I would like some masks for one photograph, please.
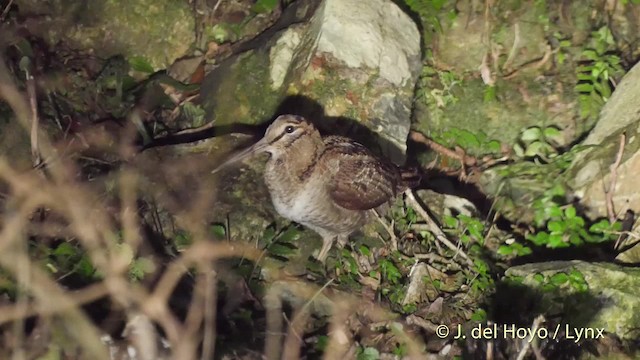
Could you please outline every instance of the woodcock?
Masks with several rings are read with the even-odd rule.
[[[345,246],[349,235],[365,224],[371,211],[384,205],[409,187],[417,185],[419,179],[415,173],[404,172],[399,167],[384,159],[376,156],[365,147],[351,139],[339,136],[328,136],[323,138],[315,127],[303,117],[294,115],[280,115],[268,128],[263,138],[247,149],[233,156],[213,171],[214,172],[229,164],[240,161],[252,155],[264,152],[270,154],[264,176],[275,209],[281,216],[310,228],[319,234],[323,240],[323,245],[317,257],[323,263],[336,239],[340,246]]]

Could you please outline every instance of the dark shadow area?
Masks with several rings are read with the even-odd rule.
[[[313,99],[309,97],[301,95],[294,95],[284,99],[276,110],[273,119],[280,115],[287,114],[296,114],[304,117],[313,123],[323,136],[334,135],[346,136],[364,145],[376,154],[380,156],[384,156],[388,158],[397,158],[402,151],[395,145],[357,120],[345,116],[334,117],[326,114],[322,105]]]
[[[376,132],[354,119],[346,117],[333,117],[326,114],[322,105],[312,98],[301,95],[294,95],[284,99],[276,110],[273,116],[257,125],[237,124],[214,126],[196,132],[171,136],[155,140],[143,149],[147,149],[162,146],[173,145],[193,142],[209,138],[235,134],[244,134],[253,136],[253,140],[244,142],[238,149],[229,149],[229,153],[247,146],[261,138],[272,121],[280,115],[287,114],[294,114],[302,116],[314,123],[323,136],[332,135],[346,136],[355,140],[364,145],[377,155],[389,158],[402,152],[399,148]],[[419,166],[415,153],[431,151],[425,145],[408,140],[407,145],[405,166],[418,169],[422,180],[417,189],[430,189],[440,193],[466,198],[474,204],[482,216],[486,216],[491,209],[492,203],[476,185],[462,181],[458,177],[445,174],[435,169],[425,169]]]
[[[532,249],[532,254],[518,257],[511,261],[511,265],[519,265],[544,261],[582,260],[587,261],[614,262],[618,252],[613,247],[613,242],[606,242],[599,244],[586,243],[579,246],[572,246],[565,248],[558,248],[536,247],[531,242],[524,240]]]
[[[197,131],[160,138],[143,147],[142,150],[162,146],[181,144],[232,134],[245,134],[254,136],[256,141],[263,136],[266,129],[279,115],[288,114],[294,114],[303,116],[313,123],[323,135],[339,135],[349,137],[361,143],[378,155],[390,155],[402,153],[400,149],[389,141],[356,120],[346,117],[332,117],[325,114],[324,109],[317,101],[305,96],[298,95],[285,98],[270,119],[266,119],[258,125],[235,124],[211,127]]]
[[[574,329],[584,328],[597,313],[603,309],[602,303],[607,300],[599,299],[587,292],[580,292],[572,294],[564,295],[558,290],[540,291],[527,286],[509,281],[502,281],[497,283],[496,291],[488,305],[488,317],[492,320],[492,324],[482,323],[468,324],[466,331],[465,352],[463,359],[486,359],[487,349],[490,342],[485,339],[472,339],[472,328],[485,328],[490,327],[497,330],[492,343],[494,354],[494,359],[513,359],[519,352],[522,339],[514,335],[513,329],[531,329],[534,320],[539,314],[543,314],[546,321],[539,327],[545,329],[547,336],[542,336],[537,345],[544,357],[548,359],[575,359],[588,354],[599,356],[596,346],[596,340],[590,339],[576,341],[576,334],[570,332]],[[581,304],[579,312],[576,304]]]

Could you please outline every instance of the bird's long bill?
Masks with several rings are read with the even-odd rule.
[[[264,137],[260,140],[250,147],[247,148],[232,156],[212,171],[212,173],[215,173],[229,165],[239,162],[243,160],[252,156],[252,155],[260,153],[266,150],[266,149],[269,144]]]

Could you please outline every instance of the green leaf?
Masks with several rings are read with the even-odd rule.
[[[299,239],[301,233],[299,229],[293,226],[289,226],[285,231],[280,234],[278,238],[278,242],[285,243],[291,243]]]
[[[535,244],[539,246],[545,245],[548,243],[549,235],[547,232],[542,231],[537,233],[536,232],[535,236],[527,236],[527,239],[531,241]]]
[[[572,219],[576,217],[576,211],[575,207],[571,206],[570,206],[565,209],[565,215],[568,219]]]
[[[232,32],[227,24],[221,23],[223,24],[217,24],[212,27],[207,28],[207,36],[214,41],[219,44],[232,40]]]
[[[569,281],[569,277],[566,273],[562,272],[560,272],[555,274],[550,278],[550,282],[555,285],[561,285]]]
[[[585,279],[583,274],[579,271],[575,269],[574,269],[569,273],[569,277],[571,281],[581,282],[585,282]]]
[[[560,207],[556,205],[553,205],[548,207],[544,210],[546,217],[550,219],[555,218],[560,218],[562,215],[562,211]]]
[[[548,225],[547,226],[548,230],[552,232],[553,233],[563,233],[565,229],[565,225],[562,223],[558,221],[550,221]]]
[[[553,248],[562,248],[570,246],[568,244],[564,242],[563,237],[561,234],[551,234],[548,238],[548,247]]]
[[[93,265],[88,257],[89,256],[82,256],[74,268],[77,273],[82,277],[87,279],[93,277],[96,271],[95,267]]]
[[[131,262],[129,269],[129,276],[134,280],[142,280],[146,274],[154,272],[156,268],[155,263],[150,259],[146,257],[141,257]]]
[[[55,250],[53,252],[54,255],[58,257],[62,257],[73,256],[78,254],[78,249],[66,242],[64,242],[57,246]]]
[[[611,226],[608,220],[604,219],[597,222],[590,226],[589,231],[593,233],[602,233],[608,230],[610,230]]]
[[[547,150],[548,145],[540,141],[535,141],[528,145],[525,151],[525,156],[530,157],[532,157],[538,155],[543,155],[545,154],[545,150]]]
[[[443,218],[443,222],[446,228],[449,228],[454,229],[458,227],[458,219],[457,219],[454,217],[447,215],[446,214]]]
[[[530,247],[526,246],[521,246],[521,247],[518,252],[519,257],[520,256],[524,256],[532,254],[532,250]]]
[[[471,316],[471,321],[479,322],[483,322],[487,320],[487,314],[485,310],[481,308],[478,308]]]
[[[458,143],[461,147],[466,148],[476,148],[480,146],[480,142],[478,140],[476,135],[471,132],[466,130],[462,130],[459,135]]]
[[[495,86],[488,86],[484,88],[483,99],[484,102],[487,103],[495,101],[497,99],[496,88]]]
[[[589,93],[593,91],[594,90],[594,86],[590,83],[581,83],[577,85],[576,84],[575,89],[576,91],[582,93]]]
[[[279,2],[279,0],[258,0],[256,2],[252,8],[253,11],[257,13],[267,13],[273,11],[277,6]]]
[[[192,239],[190,234],[184,231],[179,230],[173,239],[173,243],[177,250],[182,250],[193,243]]]
[[[540,273],[535,273],[533,277],[533,280],[540,284],[544,282],[544,275]]]
[[[589,60],[597,61],[599,59],[599,55],[598,54],[595,50],[591,49],[587,49],[582,52],[582,56]]]
[[[153,67],[144,57],[138,56],[134,56],[130,58],[129,59],[129,63],[132,69],[141,72],[150,74],[155,72],[154,68]]]
[[[558,52],[557,56],[557,60],[558,64],[563,65],[566,60],[566,54],[561,52]]]
[[[517,144],[517,143],[513,145],[513,149],[516,156],[519,157],[523,157],[524,155],[524,151],[523,147],[519,144]]]
[[[275,243],[275,244],[270,245],[268,250],[270,255],[273,255],[283,257],[287,257],[295,252],[295,247],[294,247],[290,244],[283,243],[283,244],[279,243]]]
[[[212,236],[218,239],[225,239],[226,237],[226,230],[224,225],[220,224],[213,224],[215,225],[211,225],[209,231]]]
[[[371,347],[367,347],[357,356],[357,360],[376,360],[380,359],[380,355],[377,349]]]
[[[572,234],[569,238],[569,242],[573,245],[574,245],[578,246],[583,244],[583,242],[580,236],[576,234]]]
[[[578,82],[579,81],[588,81],[590,82],[594,80],[591,76],[590,74],[583,72],[579,72],[576,74]]]
[[[266,228],[262,235],[262,237],[263,241],[270,242],[274,239],[276,235],[276,231],[274,227],[272,226],[270,226]]]
[[[371,255],[371,251],[370,250],[367,246],[363,245],[362,244],[359,248],[360,253],[365,256],[367,256],[367,257]]]
[[[390,261],[386,259],[380,261],[380,270],[383,277],[387,279],[391,283],[396,283],[402,276],[398,268]]]
[[[516,251],[512,245],[500,245],[497,251],[498,254],[501,255],[505,256],[510,255],[512,255],[517,252]]]
[[[316,350],[323,351],[325,350],[329,342],[329,337],[325,335],[320,335],[319,337],[318,335],[317,341],[314,347],[315,347]]]
[[[567,193],[566,192],[565,188],[559,183],[555,185],[550,189],[548,191],[551,196],[563,196]]]
[[[521,136],[520,137],[521,140],[527,142],[540,139],[542,134],[541,128],[537,127],[531,127],[522,132]]]
[[[548,138],[556,138],[561,136],[561,133],[559,129],[554,127],[546,127],[544,130],[544,136]]]
[[[496,140],[493,140],[487,143],[487,147],[489,150],[490,151],[496,153],[494,152],[499,152],[501,149],[501,144],[500,142]]]

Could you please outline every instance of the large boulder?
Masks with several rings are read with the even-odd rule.
[[[608,263],[592,263],[580,261],[559,261],[553,262],[527,264],[510,268],[506,273],[509,286],[502,291],[510,291],[508,296],[504,292],[501,299],[497,300],[504,309],[508,308],[515,313],[546,314],[549,318],[561,316],[561,322],[573,328],[603,329],[608,333],[614,334],[623,339],[637,339],[640,326],[640,301],[637,294],[640,290],[640,269],[624,267]],[[527,306],[533,306],[533,310]]]
[[[163,0],[138,0],[134,1],[118,0],[97,1],[39,0],[16,0],[22,15],[42,15],[46,19],[30,24],[29,30],[45,39],[52,47],[62,40],[72,48],[93,53],[100,57],[106,58],[117,55],[122,55],[126,58],[137,56],[144,58],[157,70],[166,68],[179,58],[187,54],[195,39],[193,14],[189,5],[186,1]]]
[[[357,127],[378,135],[380,139],[381,151],[397,162],[403,161],[410,124],[410,116],[413,91],[421,67],[420,36],[416,24],[390,0],[361,1],[357,0],[324,0],[316,10],[310,21],[290,26],[253,49],[228,59],[208,75],[201,90],[205,109],[214,114],[217,124],[241,123],[252,124],[266,122],[279,112],[294,111],[313,118],[322,127],[335,129]],[[303,11],[309,11],[302,2],[292,5]]]
[[[477,140],[483,137],[509,145],[514,144],[523,130],[533,126],[548,126],[550,118],[562,130],[563,144],[570,143],[588,129],[581,122],[576,125],[577,118],[574,64],[569,60],[562,62],[557,61],[548,40],[549,34],[569,27],[578,31],[589,25],[589,13],[579,4],[569,5],[568,19],[549,22],[550,17],[559,11],[554,2],[497,2],[491,10],[491,17],[487,16],[485,7],[472,2],[456,2],[454,10],[439,12],[442,31],[434,35],[433,69],[425,74],[418,85],[414,116],[416,129],[443,143],[448,142],[447,132],[456,129],[464,130],[476,135]],[[562,50],[567,59],[577,58],[576,53],[580,49],[578,37],[584,39],[584,35],[575,33],[573,40],[574,47]],[[491,151],[481,139],[479,146],[462,145],[470,153]],[[576,25],[570,27],[566,26],[566,21]],[[456,144],[446,144],[452,147]]]
[[[612,197],[614,208],[618,212],[630,209],[637,213],[640,211],[640,196],[636,177],[640,170],[640,157],[638,136],[640,121],[640,68],[640,64],[636,64],[625,76],[603,108],[596,126],[582,144],[590,146],[578,155],[574,160],[569,171],[572,187],[586,209],[589,215],[593,217],[607,216],[606,196],[605,191],[612,193]],[[613,171],[610,166],[615,163],[620,147],[621,135],[625,133],[625,143],[620,163],[615,170],[616,177],[615,188],[611,189]]]

